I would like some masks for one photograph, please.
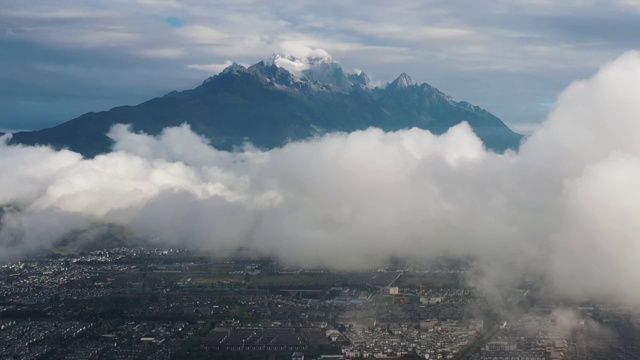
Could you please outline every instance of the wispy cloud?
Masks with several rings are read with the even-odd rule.
[[[177,31],[189,42],[199,45],[214,45],[221,44],[230,37],[225,33],[208,26],[200,25],[189,25],[181,28]]]
[[[176,59],[181,58],[185,56],[185,51],[181,49],[177,48],[152,48],[148,49],[141,49],[138,53],[143,56],[152,58],[169,59]]]
[[[226,62],[218,64],[190,64],[186,66],[190,69],[202,71],[212,74],[216,74],[220,72],[230,65],[232,65],[232,61],[228,60]]]

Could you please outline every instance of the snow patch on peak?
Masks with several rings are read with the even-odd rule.
[[[230,73],[235,73],[239,72],[246,71],[246,67],[235,62],[232,63],[232,64],[225,68],[222,72],[223,74]]]
[[[389,86],[397,88],[406,88],[411,86],[414,85],[414,84],[411,78],[408,74],[404,73],[401,73]]]
[[[332,56],[324,50],[320,49],[303,48],[304,51],[298,51],[290,53],[274,53],[271,57],[264,61],[266,66],[276,66],[289,72],[296,78],[309,80],[334,90],[345,92],[350,92],[354,87],[365,89],[372,89],[383,86],[380,82],[373,82],[361,69],[355,69],[355,74],[351,73],[346,73],[342,68],[340,63],[334,60]],[[301,58],[300,55],[306,55]]]
[[[321,60],[325,61],[332,62],[332,56],[325,50],[321,48],[314,48],[310,47],[299,41],[286,41],[280,44],[280,53],[286,55],[285,57],[293,57],[299,59],[312,59]]]
[[[355,86],[365,89],[375,89],[376,87],[380,87],[383,85],[379,82],[375,82],[365,73],[362,70],[356,69],[353,71],[355,72],[348,75],[348,80]]]
[[[329,64],[334,63],[333,59],[329,54],[325,52],[327,54],[323,56],[317,56],[317,55],[300,58],[293,55],[275,54],[265,62],[268,65],[275,65],[290,72],[297,77],[302,77],[304,71],[316,66],[323,64]]]
[[[303,71],[309,68],[309,64],[304,61],[293,56],[286,56],[279,54],[275,54],[270,58],[265,61],[266,65],[274,65],[278,67],[282,68],[288,71],[297,77],[301,76]]]

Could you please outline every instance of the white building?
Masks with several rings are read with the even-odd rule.
[[[381,291],[383,295],[398,295],[399,293],[399,288],[397,287],[383,287]]]

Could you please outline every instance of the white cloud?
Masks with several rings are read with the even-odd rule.
[[[177,59],[181,58],[185,56],[185,52],[181,49],[177,48],[151,48],[147,49],[142,49],[138,51],[139,54],[145,57],[160,59]]]
[[[233,61],[227,60],[226,62],[218,64],[190,64],[186,66],[190,69],[201,71],[203,71],[212,74],[217,74],[219,73],[227,67],[232,65]]]
[[[7,11],[2,14],[6,17],[24,19],[45,21],[60,20],[64,21],[85,20],[96,20],[120,17],[121,15],[114,11],[94,10],[89,9],[71,8],[63,9],[53,8],[49,11],[41,12],[25,11],[21,10],[13,11]]]
[[[518,133],[528,136],[532,134],[543,126],[542,125],[541,123],[508,123],[507,125],[513,130]]]
[[[175,30],[179,33],[186,38],[186,40],[194,44],[201,45],[215,45],[223,43],[229,36],[225,33],[208,26],[200,25],[188,25]]]
[[[606,65],[591,79],[574,83],[560,96],[556,109],[542,127],[530,136],[519,152],[500,155],[486,151],[468,125],[460,124],[439,137],[418,128],[389,133],[377,129],[328,135],[265,152],[253,149],[232,153],[215,150],[186,126],[166,129],[157,137],[132,132],[125,126],[115,126],[108,135],[115,140],[114,152],[87,160],[72,152],[36,147],[0,146],[0,168],[12,170],[0,179],[2,204],[13,204],[5,209],[0,232],[0,254],[6,259],[49,246],[59,237],[97,221],[119,223],[138,234],[225,255],[241,246],[258,254],[274,255],[292,263],[348,268],[372,267],[392,256],[423,260],[440,255],[474,257],[485,274],[483,285],[506,283],[529,271],[544,276],[553,289],[562,295],[602,297],[636,305],[640,303],[640,291],[629,285],[640,281],[638,233],[639,194],[636,181],[640,174],[639,115],[640,53],[632,52]]]
[[[173,10],[178,9],[184,8],[186,6],[183,2],[174,0],[135,0],[135,2],[141,5],[148,7],[157,11],[158,8],[165,8]],[[129,2],[131,1],[126,1]]]
[[[68,220],[75,227],[83,224],[84,216],[119,220],[127,208],[139,211],[138,219],[171,221],[161,205],[174,199],[186,211],[216,214],[227,245],[235,244],[234,236],[255,241],[249,231],[223,226],[230,217],[273,236],[255,246],[264,251],[279,251],[303,258],[307,249],[318,250],[318,259],[334,256],[330,245],[355,252],[365,240],[372,257],[394,250],[387,243],[391,237],[417,254],[427,245],[438,251],[463,252],[471,239],[487,247],[468,247],[489,261],[492,251],[510,252],[516,260],[523,247],[544,255],[526,257],[523,262],[547,264],[562,286],[581,269],[598,280],[589,285],[577,282],[571,292],[598,292],[610,285],[616,295],[637,300],[634,291],[618,289],[611,277],[636,281],[637,270],[623,254],[619,263],[611,264],[625,247],[635,254],[635,243],[624,231],[610,247],[595,235],[610,228],[636,230],[626,216],[634,208],[618,200],[624,196],[610,190],[620,186],[632,200],[636,195],[627,180],[635,174],[638,153],[637,54],[632,53],[607,66],[591,80],[574,84],[563,94],[553,115],[527,142],[518,156],[497,157],[482,151],[463,127],[455,129],[450,136],[434,139],[420,132],[381,134],[373,130],[352,135],[331,136],[267,153],[249,152],[234,156],[203,147],[199,149],[218,160],[184,160],[190,155],[171,149],[193,138],[187,131],[168,130],[160,139],[122,132],[117,142],[120,151],[95,160],[80,160],[76,154],[39,148],[1,147],[0,164],[16,173],[0,178],[3,189],[16,189],[1,193],[2,203],[17,202],[26,209],[3,217],[17,231],[4,230],[1,236],[22,236],[31,249],[46,245],[66,230],[61,225],[42,238],[52,224],[43,220],[50,213]],[[435,80],[453,90],[455,98],[484,99],[487,92],[511,97],[515,109],[527,108],[533,93],[547,100],[574,75],[583,73],[627,46],[619,34],[635,34],[628,25],[607,40],[581,42],[571,30],[570,20],[611,20],[604,15],[626,15],[637,6],[637,1],[557,1],[448,2],[444,4],[410,1],[401,6],[379,3],[366,7],[337,2],[263,6],[261,2],[219,2],[215,8],[202,1],[185,2],[168,0],[102,1],[64,0],[62,5],[20,1],[3,3],[1,40],[84,50],[97,57],[93,51],[118,49],[123,56],[181,59],[172,69],[188,78],[190,68],[215,73],[232,61],[254,61],[282,49],[306,54],[326,49],[346,64],[388,77],[407,70],[420,81]],[[196,213],[192,231],[176,225],[174,232],[191,234],[200,245],[219,246],[204,241],[210,225]],[[101,174],[108,178],[111,166],[143,170],[112,186],[100,183]],[[353,244],[342,240],[320,248],[312,245],[332,236],[355,240]],[[379,167],[370,160],[389,156],[375,151],[377,147],[391,152],[398,163],[383,160]],[[186,25],[175,29],[163,21],[170,16],[180,18]],[[130,134],[149,147],[146,151],[125,141]],[[319,182],[295,171],[293,164],[326,181]],[[592,273],[593,263],[605,264],[610,268],[601,274]],[[165,76],[166,67],[162,73],[150,71],[140,82]],[[280,228],[292,228],[282,241],[276,239]],[[512,118],[532,116],[523,110],[513,110]],[[607,208],[616,218],[589,212]],[[545,258],[550,247],[556,250],[552,265]],[[425,142],[435,154],[419,147],[415,138]],[[362,168],[371,175],[363,179],[353,170]],[[82,173],[93,174],[89,183],[82,183]],[[288,226],[291,218],[309,227]],[[604,251],[579,251],[583,245]],[[347,155],[347,160],[335,162],[336,154]],[[74,194],[72,183],[87,194]],[[113,203],[122,195],[132,202]],[[478,103],[494,111],[491,102],[483,101]],[[104,77],[113,77],[114,69],[106,69]],[[572,263],[562,257],[582,256]],[[9,74],[33,73],[8,69]],[[355,257],[349,259],[355,264],[365,260]],[[447,145],[453,138],[461,147]],[[56,66],[41,66],[51,73]],[[292,149],[306,155],[298,159]],[[316,158],[320,168],[310,166]],[[48,59],[39,56],[38,65]],[[357,187],[353,195],[345,191]]]
[[[308,42],[303,40],[304,41],[295,41],[290,40],[286,41],[282,41],[279,45],[282,52],[287,55],[291,55],[302,59],[310,57],[331,58],[331,55],[325,50],[321,48],[313,48],[309,47]]]
[[[446,26],[428,26],[418,23],[392,23],[380,24],[377,26],[371,26],[366,21],[358,20],[343,22],[341,26],[360,33],[377,36],[377,37],[405,41],[415,43],[429,41],[473,40],[474,31],[466,28]]]

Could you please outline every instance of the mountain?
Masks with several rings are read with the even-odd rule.
[[[351,90],[352,86],[341,66],[329,56],[317,57],[309,57],[305,59],[299,59],[291,56],[287,57],[278,54],[274,54],[265,64],[267,66],[274,65],[286,69],[295,76],[302,77],[308,80],[314,81],[328,87],[332,90],[337,91],[347,92]]]
[[[457,102],[428,84],[417,85],[404,73],[385,87],[376,87],[365,73],[347,74],[338,63],[329,57],[314,57],[303,59],[274,55],[271,59],[246,67],[234,63],[218,74],[207,79],[195,89],[173,92],[134,106],[123,106],[100,112],[91,112],[52,128],[13,134],[10,143],[33,144],[48,144],[58,148],[68,148],[89,157],[109,151],[112,141],[105,135],[111,126],[118,123],[131,124],[134,130],[156,135],[166,127],[189,123],[194,131],[210,139],[214,147],[229,150],[248,141],[261,148],[273,148],[289,142],[335,131],[349,132],[374,126],[389,131],[415,127],[422,128],[438,134],[463,121],[467,121],[489,149],[500,152],[510,148],[517,149],[522,136],[512,131],[498,118],[485,110],[465,102]]]

